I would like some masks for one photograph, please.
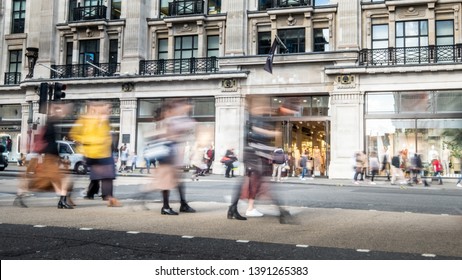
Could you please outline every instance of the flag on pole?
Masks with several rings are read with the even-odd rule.
[[[274,55],[279,42],[276,37],[275,38],[272,43],[269,53],[268,57],[266,58],[266,62],[264,68],[264,70],[272,74],[272,67]]]

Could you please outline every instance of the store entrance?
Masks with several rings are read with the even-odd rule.
[[[299,118],[288,118],[281,121],[279,120],[274,122],[276,131],[280,131],[281,133],[275,140],[275,145],[283,148],[289,154],[291,169],[291,174],[288,176],[298,176],[300,171],[299,162],[301,155],[306,152],[311,160],[310,165],[312,172],[310,173],[316,176],[328,176],[328,172],[330,159],[330,121],[325,119]]]

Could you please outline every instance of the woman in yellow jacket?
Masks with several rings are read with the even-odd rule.
[[[79,143],[83,154],[85,155],[87,164],[90,169],[90,181],[100,180],[102,188],[102,199],[108,201],[108,206],[120,206],[120,202],[113,197],[113,179],[115,179],[115,165],[112,153],[112,138],[110,133],[109,116],[112,105],[101,102],[91,102],[87,104],[87,114],[81,116],[76,122],[70,133],[70,137]]]

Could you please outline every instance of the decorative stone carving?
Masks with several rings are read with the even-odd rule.
[[[291,15],[293,14],[290,14],[287,20],[288,27],[289,26],[294,26],[297,22],[297,20]]]
[[[237,81],[234,79],[225,79],[223,80],[222,81],[222,92],[236,92],[237,90]]]
[[[125,92],[130,92],[134,90],[135,84],[130,82],[126,82],[128,83],[123,83],[122,86],[122,91]]]
[[[337,76],[334,82],[336,88],[341,89],[349,89],[354,88],[356,87],[355,76],[353,75],[341,75]]]
[[[414,8],[416,7],[409,7],[406,9],[399,9],[397,13],[397,17],[400,19],[409,18],[416,18],[425,17],[426,13],[426,8],[422,7]]]

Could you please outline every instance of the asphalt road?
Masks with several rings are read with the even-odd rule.
[[[125,205],[119,208],[109,208],[100,200],[88,201],[80,198],[80,193],[88,183],[86,176],[73,176],[76,187],[76,210],[56,210],[57,197],[49,193],[38,194],[26,199],[30,208],[17,208],[12,206],[17,179],[13,177],[0,177],[0,249],[0,258],[6,259],[249,259],[462,259],[462,190],[454,187],[408,187],[390,186],[385,183],[374,186],[366,185],[356,186],[318,180],[306,181],[293,180],[274,185],[273,192],[294,216],[290,224],[279,224],[277,208],[270,202],[259,201],[258,207],[266,216],[242,221],[225,219],[230,196],[239,178],[227,179],[217,176],[206,177],[197,182],[186,181],[188,198],[191,206],[197,209],[198,213],[183,213],[174,217],[160,215],[160,197],[157,192],[143,204],[134,198],[143,184],[150,181],[144,177],[119,177],[116,181],[116,195]],[[172,194],[172,207],[179,208],[176,194]],[[245,212],[246,203],[242,202],[239,207],[241,212]]]

